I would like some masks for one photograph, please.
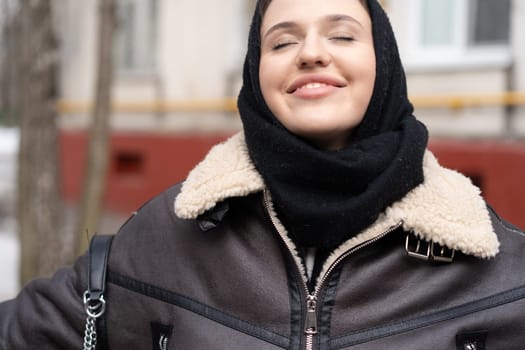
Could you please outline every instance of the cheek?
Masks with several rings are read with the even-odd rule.
[[[361,83],[361,95],[369,100],[372,95],[375,84],[376,74],[376,70],[375,55],[373,51],[364,53],[362,57],[360,67],[358,67],[359,75],[357,76]]]
[[[259,69],[259,82],[261,90],[262,95],[267,105],[275,115],[277,111],[275,110],[279,105],[278,101],[282,83],[282,75],[279,71],[279,66],[270,60],[266,60],[261,58]]]
[[[372,93],[372,91],[375,84],[376,74],[376,60],[375,53],[376,52],[373,51],[369,52],[366,59],[368,63],[366,73],[367,71],[367,76],[369,84],[371,87],[370,96]]]

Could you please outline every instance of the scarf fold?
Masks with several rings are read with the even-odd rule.
[[[299,246],[333,249],[371,225],[385,209],[423,181],[422,161],[428,138],[425,126],[414,118],[412,106],[407,97],[406,80],[392,29],[386,14],[376,0],[367,0],[371,17],[376,59],[376,78],[372,97],[362,122],[354,131],[351,142],[347,147],[337,151],[320,150],[304,140],[291,133],[279,122],[266,105],[259,85],[260,33],[261,17],[256,9],[252,21],[243,73],[243,83],[238,100],[238,104],[250,156],[265,182],[272,196],[277,213],[293,239]]]

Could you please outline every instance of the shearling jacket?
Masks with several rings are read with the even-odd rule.
[[[387,209],[373,225],[338,248],[326,261],[314,288],[308,289],[304,264],[273,209],[271,197],[249,158],[242,134],[238,134],[226,142],[213,148],[182,185],[172,187],[143,206],[121,229],[113,240],[109,262],[106,312],[99,322],[99,348],[120,349],[259,349],[361,349],[445,350],[456,349],[525,349],[525,237],[523,232],[500,219],[481,197],[478,189],[463,175],[441,167],[429,151],[424,160],[425,181]],[[36,280],[24,288],[16,299],[0,304],[0,349],[81,349],[85,320],[82,298],[86,285],[86,259],[84,255],[73,267],[60,270],[52,279]]]

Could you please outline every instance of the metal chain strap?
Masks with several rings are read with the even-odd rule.
[[[96,320],[104,314],[106,305],[103,295],[98,299],[91,299],[88,290],[84,294],[84,307],[87,315],[86,324],[84,335],[83,350],[96,350],[97,337],[96,326]]]
[[[84,335],[84,340],[83,349],[86,350],[95,350],[96,348],[97,333],[96,332],[96,323],[95,325],[96,320],[95,318],[88,316],[86,321],[86,325]]]

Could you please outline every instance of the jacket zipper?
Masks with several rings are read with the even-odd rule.
[[[317,303],[320,292],[322,289],[332,271],[345,259],[350,255],[376,242],[397,229],[402,225],[402,221],[387,230],[371,239],[364,242],[350,249],[343,253],[332,263],[315,288],[313,293],[310,293],[307,284],[308,282],[294,258],[296,270],[301,277],[302,286],[306,296],[306,316],[304,328],[304,332],[306,337],[306,350],[314,350],[314,336],[318,333],[317,312]],[[282,240],[286,233],[279,229],[279,225],[276,224],[275,219],[270,213],[271,212],[269,194],[265,189],[264,194],[264,204],[269,217],[275,229],[279,234]],[[286,242],[284,242],[291,255],[293,255],[293,252]]]

